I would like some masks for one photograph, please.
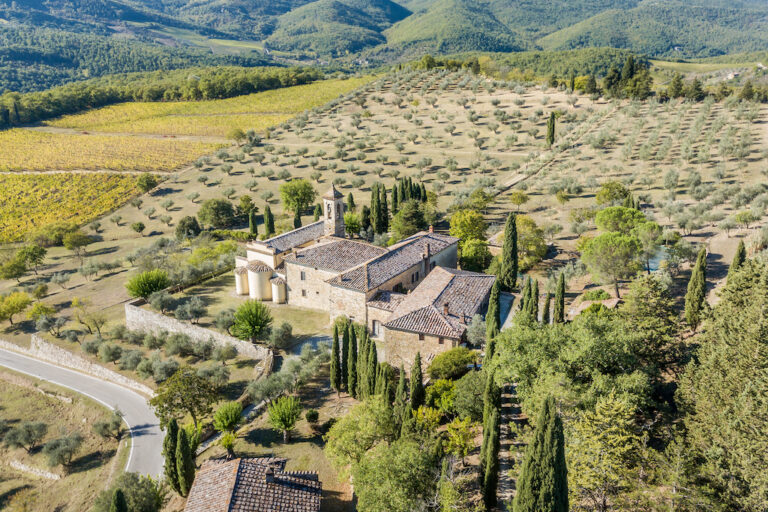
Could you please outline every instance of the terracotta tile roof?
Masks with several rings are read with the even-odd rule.
[[[271,279],[270,282],[273,284],[279,285],[283,285],[287,283],[286,282],[283,278],[278,276]]]
[[[379,291],[371,300],[367,302],[367,306],[389,311],[394,311],[400,303],[406,296],[405,294],[388,291]]]
[[[253,245],[266,247],[272,249],[277,253],[289,251],[301,245],[320,238],[324,235],[324,221],[320,220],[274,237],[264,241],[256,241],[252,242]]]
[[[343,197],[343,194],[338,191],[333,184],[332,187],[323,195],[323,199],[327,199],[331,200],[338,199]]]
[[[427,251],[432,255],[439,253],[454,244],[458,243],[458,239],[447,235],[425,232],[421,232],[407,238],[391,247],[388,251],[380,256],[327,281],[333,285],[360,291],[368,291],[403,273],[423,260],[424,256]]]
[[[496,276],[439,267],[435,267],[416,289],[405,297],[396,308],[384,326],[390,329],[401,330],[459,339],[466,329],[466,321],[479,312],[489,294]]]
[[[363,242],[343,239],[337,239],[328,243],[316,245],[300,250],[286,257],[286,262],[337,272],[343,272],[359,265],[364,262],[388,252],[386,249]]]
[[[256,261],[252,261],[247,264],[246,269],[253,272],[260,273],[271,273],[272,269],[267,265],[263,263]]]
[[[234,460],[214,459],[206,461],[197,473],[184,510],[186,512],[316,512],[320,511],[321,493],[321,485],[315,473],[297,472],[284,472],[285,459],[273,458],[243,458]]]
[[[236,275],[240,275],[246,273],[247,273],[248,270],[246,266],[242,266],[240,267],[236,267],[234,271],[234,272]]]

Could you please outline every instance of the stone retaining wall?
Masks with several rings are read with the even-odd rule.
[[[271,351],[265,347],[254,345],[248,342],[185,322],[170,317],[157,312],[139,307],[146,302],[142,299],[131,302],[125,304],[126,328],[133,330],[158,334],[162,332],[185,334],[195,341],[202,342],[210,340],[218,346],[231,345],[236,347],[239,354],[261,360],[266,358],[270,355]]]
[[[36,335],[32,335],[29,349],[4,341],[0,339],[0,348],[18,352],[48,362],[61,366],[79,371],[97,378],[120,385],[149,396],[153,396],[154,392],[150,387],[133,380],[119,373],[92,362],[67,350],[50,343]]]

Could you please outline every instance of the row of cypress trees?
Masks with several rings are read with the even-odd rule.
[[[342,323],[338,322],[334,324],[330,369],[331,387],[339,393],[344,389],[351,397],[363,399],[381,393],[391,396],[390,382],[394,373],[389,365],[379,364],[377,357],[376,345],[365,328],[361,326],[355,326],[352,322]],[[341,329],[341,341],[338,333]]]
[[[482,370],[486,372],[486,384],[483,399],[483,437],[480,455],[480,468],[481,486],[485,507],[489,510],[497,505],[497,492],[500,463],[499,459],[500,443],[500,424],[501,390],[495,382],[495,371],[487,366]],[[486,352],[486,362],[488,357]]]
[[[163,444],[163,454],[165,461],[164,467],[166,480],[172,489],[182,496],[187,496],[194,480],[195,474],[195,458],[188,434],[184,428],[179,428],[176,420],[172,419],[168,424]]]

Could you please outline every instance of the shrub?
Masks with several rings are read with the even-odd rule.
[[[292,332],[292,325],[284,321],[281,325],[271,330],[268,342],[269,346],[275,349],[284,349],[290,346],[293,339]]]
[[[319,419],[319,412],[314,409],[310,409],[306,411],[305,417],[308,423],[313,424],[313,425],[317,423]]]
[[[190,239],[198,236],[201,232],[201,228],[196,217],[188,216],[184,216],[178,223],[175,229],[175,235],[178,240]]]
[[[59,465],[65,466],[69,466],[74,456],[82,444],[84,438],[78,432],[70,435],[66,435],[60,438],[50,441],[44,445],[43,452],[48,459],[48,463],[51,467]]]
[[[228,383],[230,374],[229,368],[221,364],[209,364],[198,369],[197,374],[199,376],[208,379],[214,386],[219,387],[225,386]]]
[[[141,297],[147,299],[153,293],[164,289],[171,285],[166,271],[157,269],[140,273],[129,280],[126,286],[129,293],[132,297]]]
[[[192,343],[192,351],[195,357],[199,359],[204,360],[210,359],[213,353],[214,349],[214,344],[211,340],[207,340],[203,342]]]
[[[148,333],[143,336],[142,343],[147,349],[157,349],[161,347],[166,343],[164,337],[155,336],[153,333]]]
[[[599,301],[606,300],[611,298],[610,294],[601,288],[590,290],[584,293],[583,298],[584,301]]]
[[[104,341],[96,337],[96,339],[84,341],[81,345],[81,349],[85,352],[92,355],[96,355],[99,351],[99,347]]]
[[[254,342],[267,332],[272,322],[272,317],[268,307],[260,301],[254,300],[248,300],[239,307],[235,314],[235,322],[232,328],[233,335],[241,339],[248,340]]]
[[[476,356],[472,351],[465,347],[456,347],[435,357],[428,368],[427,372],[432,379],[457,379],[461,377],[469,371],[468,366],[476,360]]]
[[[479,371],[471,371],[456,381],[456,385],[454,389],[453,406],[454,411],[462,418],[468,417],[475,421],[481,421],[483,414],[483,399],[486,377],[485,372]]]
[[[143,357],[143,353],[139,350],[128,350],[123,352],[119,361],[119,368],[123,370],[135,370],[144,358]]]
[[[107,363],[116,361],[121,358],[122,353],[122,349],[118,345],[109,342],[105,342],[100,345],[98,349],[99,359],[103,362]]]
[[[189,336],[179,333],[176,333],[169,335],[165,343],[165,352],[167,356],[178,355],[183,356],[187,356],[191,354],[193,349]]]
[[[113,484],[109,489],[101,491],[94,501],[91,512],[110,512],[112,497],[116,489],[122,489],[130,512],[160,512],[167,499],[167,487],[161,482],[150,477],[128,472],[118,476]]]

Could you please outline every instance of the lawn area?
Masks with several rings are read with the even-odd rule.
[[[80,432],[85,439],[68,473],[63,472],[61,467],[49,468],[45,456],[38,447],[30,455],[21,448],[15,449],[0,445],[0,509],[10,511],[43,511],[80,512],[88,509],[96,495],[107,486],[123,469],[127,460],[130,439],[127,435],[120,444],[113,440],[106,440],[93,433],[91,427],[95,422],[106,420],[111,414],[106,408],[82,396],[59,387],[7,370],[1,370],[0,375],[0,417],[8,423],[6,429],[24,421],[42,421],[48,425],[48,432],[43,443],[58,437],[64,432]],[[58,480],[49,480],[10,467],[11,461],[17,461],[29,467],[49,471],[63,476]]]
[[[676,62],[657,60],[650,60],[652,65],[662,69],[676,71],[682,73],[705,73],[724,69],[747,68],[753,67],[757,63],[736,63],[714,62]]]
[[[300,390],[298,395],[303,409],[302,416],[288,444],[282,443],[282,434],[272,429],[268,420],[268,414],[263,414],[239,430],[235,447],[236,455],[244,457],[284,457],[288,459],[286,467],[287,471],[316,471],[323,486],[322,506],[321,510],[329,512],[352,512],[356,509],[352,500],[351,489],[347,481],[340,481],[339,475],[324,454],[322,434],[312,428],[304,418],[304,413],[310,408],[319,410],[319,426],[330,419],[344,416],[357,401],[344,395],[340,400],[329,387],[328,368],[326,365],[319,375]],[[213,446],[198,459],[198,465],[208,458],[224,456],[226,451],[218,446]]]

